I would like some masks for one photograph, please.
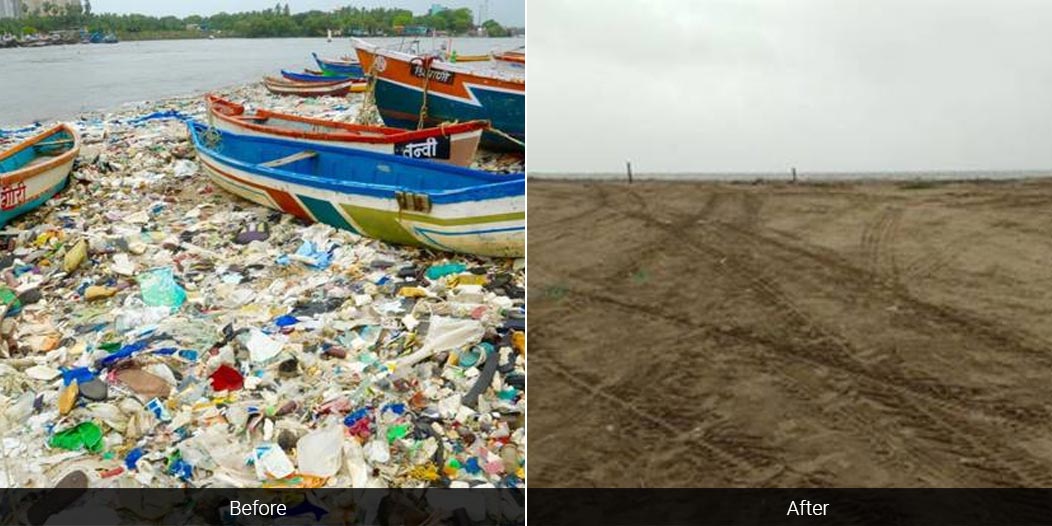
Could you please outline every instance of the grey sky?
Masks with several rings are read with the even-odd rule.
[[[1038,0],[596,0],[529,0],[530,91],[528,95],[529,171],[621,171],[627,157],[639,171],[784,171],[794,165],[803,171],[1052,168],[1052,9],[1052,2]]]
[[[94,12],[131,13],[139,13],[157,16],[172,15],[183,17],[193,14],[209,15],[224,11],[233,12],[259,10],[272,8],[278,0],[100,0],[90,0]],[[291,0],[282,0],[282,4],[288,2],[291,12],[300,12],[312,10],[329,10],[347,5],[371,7],[397,7],[411,10],[418,15],[426,12],[434,2],[451,8],[468,7],[477,15],[485,0]],[[489,0],[489,17],[502,24],[520,27],[524,26],[524,0]]]

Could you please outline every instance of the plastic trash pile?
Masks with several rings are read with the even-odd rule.
[[[471,486],[522,487],[524,483],[525,336],[524,261],[474,258],[399,247],[297,219],[244,201],[213,186],[198,168],[180,115],[202,118],[203,102],[195,98],[131,107],[120,113],[79,120],[84,145],[69,187],[46,206],[0,229],[0,485],[51,487],[72,474],[84,474],[90,487],[466,487]],[[230,98],[280,110],[333,118],[354,115],[346,99],[289,100],[272,96],[256,86],[224,92]],[[482,163],[495,170],[521,169],[516,158],[493,156]]]

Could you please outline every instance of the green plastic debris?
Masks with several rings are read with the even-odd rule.
[[[466,265],[459,263],[450,263],[446,264],[435,265],[429,268],[426,272],[426,277],[431,280],[435,280],[447,275],[458,274],[466,270]]]
[[[401,424],[390,427],[387,432],[387,439],[389,444],[393,444],[397,440],[402,438],[408,435],[410,426],[407,424]]]
[[[122,345],[120,342],[106,342],[98,345],[97,347],[108,352],[113,352],[118,350]]]
[[[102,438],[103,434],[100,428],[92,422],[85,422],[73,427],[54,434],[49,441],[50,446],[75,451],[83,448],[96,453],[101,451],[103,446]]]
[[[6,305],[8,309],[7,315],[13,315],[18,313],[21,309],[21,304],[17,297],[17,293],[13,290],[4,286],[0,286],[0,305]],[[4,316],[0,313],[0,317]]]
[[[145,272],[137,277],[143,300],[148,306],[166,306],[175,309],[179,308],[186,299],[186,293],[175,281],[172,267],[164,267]]]

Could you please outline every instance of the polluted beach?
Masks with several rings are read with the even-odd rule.
[[[524,487],[525,481],[525,194],[523,113],[487,114],[488,107],[461,117],[455,105],[435,103],[412,126],[384,127],[395,92],[375,67],[342,72],[338,66],[359,62],[353,46],[337,61],[315,56],[318,79],[284,78],[280,91],[261,82],[190,94],[88,113],[61,125],[4,123],[0,137],[0,319],[0,480],[4,486],[114,488],[159,487],[314,488]],[[385,54],[389,73],[401,58],[425,57],[426,71],[454,81],[476,74],[517,88],[509,105],[524,104],[523,70],[492,57],[468,67],[439,52],[402,54],[372,45],[363,63]],[[272,129],[238,129],[232,119],[217,123],[234,105],[255,115],[247,120]],[[302,136],[303,122],[327,135],[316,142]],[[519,129],[491,127],[520,119]],[[417,90],[417,105],[434,95]]]

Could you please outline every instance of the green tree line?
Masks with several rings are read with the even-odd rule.
[[[187,31],[187,27],[193,25],[207,32],[218,32],[224,36],[253,37],[299,37],[324,36],[329,29],[346,33],[359,32],[370,34],[393,34],[396,27],[419,26],[456,35],[469,32],[474,26],[474,15],[469,8],[452,9],[429,15],[416,16],[409,10],[393,8],[376,8],[344,7],[331,12],[314,11],[290,14],[288,4],[277,4],[273,9],[235,13],[224,12],[206,17],[194,15],[183,18],[173,16],[157,17],[135,14],[92,13],[87,1],[84,8],[45,4],[43,10],[49,14],[31,13],[20,19],[0,19],[0,33],[20,34],[68,29],[86,28],[90,31],[115,32],[123,38],[135,38],[136,34],[143,34]],[[507,36],[508,31],[493,20],[487,20],[483,25],[491,36]]]

